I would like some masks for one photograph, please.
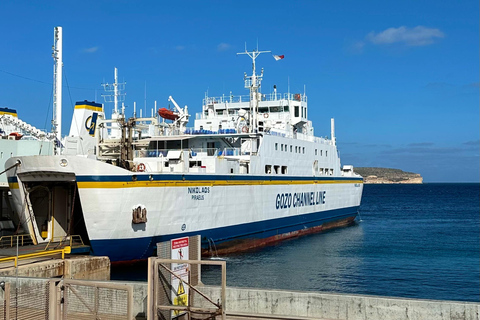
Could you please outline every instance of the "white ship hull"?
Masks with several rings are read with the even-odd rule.
[[[152,255],[157,242],[188,235],[201,235],[204,248],[215,246],[219,250],[241,250],[306,233],[320,231],[319,227],[326,224],[348,224],[357,216],[363,187],[363,179],[354,177],[275,177],[244,175],[178,174],[161,174],[133,173],[105,163],[81,157],[39,157],[17,158],[21,163],[17,171],[18,180],[13,176],[9,177],[10,186],[17,205],[27,203],[22,185],[41,181],[64,182],[77,189],[85,224],[93,253],[97,255],[108,255],[112,261],[121,261],[146,258]],[[139,206],[146,209],[146,224],[132,224],[132,212]],[[59,213],[55,220],[61,225],[71,223],[65,213]],[[17,207],[18,212],[24,212],[23,221],[28,221],[29,209]],[[39,220],[36,225],[30,227],[40,240]],[[63,194],[65,188],[57,194]]]

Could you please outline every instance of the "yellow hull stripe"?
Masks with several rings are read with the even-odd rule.
[[[363,183],[363,181],[353,180],[327,180],[317,181],[311,180],[303,181],[299,180],[273,181],[266,180],[254,181],[228,181],[224,180],[208,181],[210,180],[202,181],[149,181],[115,182],[77,182],[78,188],[125,188],[148,187],[177,187],[200,186],[228,186],[251,185],[301,185],[324,184],[348,184]]]

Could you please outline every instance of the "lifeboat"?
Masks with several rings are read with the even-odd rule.
[[[13,132],[8,135],[10,136],[15,137],[15,140],[20,140],[23,136],[23,135],[17,132]]]
[[[175,120],[179,118],[179,115],[176,114],[172,111],[165,108],[160,108],[158,111],[158,113],[162,118],[170,120]]]

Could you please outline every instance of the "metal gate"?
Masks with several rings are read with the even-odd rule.
[[[92,319],[121,320],[133,320],[133,286],[125,284],[116,284],[94,281],[86,281],[67,279],[52,279],[45,281],[33,281],[17,286],[16,281],[6,282],[0,282],[0,287],[4,290],[0,290],[0,320],[73,320],[78,319],[85,320]]]
[[[18,320],[27,319],[35,319],[49,320],[49,282],[38,283],[27,286],[18,286],[16,282],[5,282],[1,281],[0,286],[3,290],[3,296],[1,300],[0,311],[0,319],[9,320],[14,319]]]
[[[150,320],[170,320],[174,318],[179,319],[219,319],[226,320],[226,261],[194,260],[186,260],[164,259],[152,257],[148,260],[149,265],[148,270],[148,294],[147,317]],[[197,289],[192,281],[192,277],[189,276],[189,281],[182,280],[171,268],[171,263],[180,264],[195,265],[199,266],[204,265],[216,265],[221,267],[221,293],[215,303],[215,298],[207,296]],[[172,284],[174,278],[179,279],[177,288],[173,287]],[[186,294],[184,288],[189,287],[190,293]],[[189,274],[190,267],[186,270]],[[172,295],[172,290],[177,293]],[[182,295],[185,299],[179,299]],[[185,316],[178,316],[185,313]]]
[[[76,280],[64,279],[62,320],[78,319],[85,320],[92,319],[121,320],[123,319],[128,320],[133,319],[133,290],[132,286],[120,284],[104,283]]]

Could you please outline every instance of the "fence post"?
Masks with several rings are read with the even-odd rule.
[[[11,286],[9,282],[6,282],[5,285],[4,293],[5,301],[5,319],[10,319],[10,292]]]
[[[48,295],[49,300],[48,303],[49,319],[53,320],[57,320],[58,319],[57,310],[57,299],[58,299],[57,295],[57,291],[56,280],[49,280],[49,297]]]

